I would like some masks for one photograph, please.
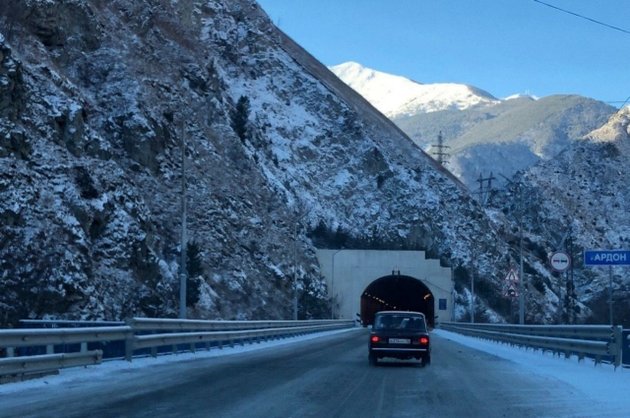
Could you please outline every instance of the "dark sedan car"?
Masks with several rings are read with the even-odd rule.
[[[421,359],[423,367],[430,364],[431,353],[430,346],[430,339],[424,314],[419,312],[401,311],[383,311],[376,313],[372,330],[370,334],[369,347],[369,363],[376,366],[379,358],[387,357],[401,359]]]

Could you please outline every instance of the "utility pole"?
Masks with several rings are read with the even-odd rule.
[[[519,221],[519,324],[522,325],[524,324],[525,314],[525,288],[524,284],[523,251],[523,243],[522,212]],[[519,198],[521,195],[520,188],[519,190]]]
[[[614,325],[613,310],[613,280],[612,265],[609,265],[609,302],[608,300],[609,306],[609,323],[612,327]]]
[[[181,127],[181,245],[180,277],[179,312],[179,319],[186,319],[187,279],[187,205],[186,164],[186,155],[185,148],[186,144],[185,137],[185,123],[182,116]]]
[[[517,188],[518,196],[518,219],[517,219],[519,231],[519,324],[523,326],[525,317],[525,292],[523,260],[523,211],[524,213],[522,190],[522,185],[520,182],[515,184]]]
[[[575,307],[575,300],[574,273],[573,246],[572,228],[572,224],[570,222],[569,226],[569,230],[568,243],[567,247],[569,258],[569,270],[567,273],[567,317],[569,325],[574,323]]]
[[[525,286],[524,269],[523,265],[524,261],[523,250],[523,221],[524,209],[522,187],[522,182],[515,182],[506,177],[501,175],[507,182],[516,188],[517,196],[517,205],[518,215],[515,217],[518,225],[519,233],[519,324],[523,325],[525,318]],[[491,180],[495,178],[490,172],[490,178],[487,179],[490,185]]]
[[[449,154],[445,152],[445,149],[450,147],[444,144],[444,141],[443,136],[441,131],[440,131],[437,138],[438,142],[437,144],[433,144],[432,146],[437,148],[437,151],[433,152],[432,153],[432,154],[437,156],[437,160],[439,164],[444,165],[448,163],[448,162],[445,157],[449,157]]]
[[[474,316],[475,294],[474,286],[475,280],[474,265],[471,274],[471,293],[470,314],[470,322],[473,323],[475,322]]]
[[[298,297],[297,274],[297,256],[298,222],[294,222],[294,231],[293,254],[293,320],[298,321]]]
[[[470,322],[473,323],[475,322],[474,316],[475,302],[475,292],[474,288],[475,280],[475,269],[474,262],[476,258],[476,252],[474,246],[471,249],[472,257],[471,264],[470,287],[471,291],[470,314]]]
[[[563,206],[568,210],[565,216],[568,221],[567,232],[560,243],[559,247],[565,249],[569,258],[569,268],[565,276],[565,288],[566,294],[563,302],[561,298],[562,288],[562,283],[560,283],[559,290],[559,298],[562,303],[559,303],[560,317],[560,322],[566,318],[566,322],[572,325],[575,321],[575,308],[577,301],[577,296],[575,292],[574,276],[573,235],[573,224],[574,218],[577,214],[577,206],[575,201],[572,196],[569,196]],[[567,176],[573,181],[574,172],[570,167],[565,170],[557,169],[553,171],[557,180],[561,174]],[[562,279],[562,275],[560,275],[560,280]]]

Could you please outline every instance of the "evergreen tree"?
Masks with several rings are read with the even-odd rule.
[[[231,116],[231,126],[234,131],[241,140],[244,141],[248,138],[248,121],[250,110],[250,103],[248,97],[242,95],[238,100],[235,108]]]
[[[199,300],[200,293],[199,286],[204,273],[201,258],[201,249],[198,243],[194,241],[190,241],[187,246],[187,261],[186,265],[187,271],[186,300],[186,306],[194,306]]]

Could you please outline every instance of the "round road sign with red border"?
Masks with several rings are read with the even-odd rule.
[[[559,251],[552,254],[549,259],[551,267],[556,271],[563,272],[569,268],[570,264],[570,258],[568,254],[564,252]]]

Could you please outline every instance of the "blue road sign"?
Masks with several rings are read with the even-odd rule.
[[[630,265],[630,250],[584,250],[584,265],[601,265],[605,266],[610,265]]]

